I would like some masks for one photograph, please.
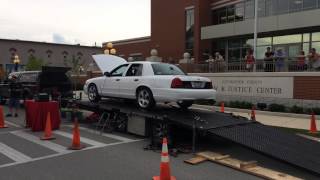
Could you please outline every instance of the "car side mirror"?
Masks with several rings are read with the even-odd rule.
[[[108,72],[104,72],[104,76],[109,77],[110,77],[111,74]]]

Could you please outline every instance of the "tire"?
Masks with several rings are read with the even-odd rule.
[[[98,93],[97,88],[95,84],[91,84],[90,86],[89,84],[88,91],[88,98],[90,102],[99,102],[101,98]]]
[[[193,101],[180,101],[182,102],[177,102],[177,103],[180,107],[180,108],[184,109],[188,109],[191,105],[192,107]]]
[[[148,109],[152,108],[155,104],[155,99],[154,101],[153,95],[150,89],[146,88],[139,88],[136,95],[136,102],[138,106],[139,107],[143,109]]]

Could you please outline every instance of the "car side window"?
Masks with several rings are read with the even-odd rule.
[[[142,64],[132,64],[128,70],[126,74],[126,76],[142,76],[142,72],[143,66]]]
[[[37,81],[38,73],[24,73],[26,74],[21,74],[19,80],[19,82],[35,82]]]
[[[112,78],[114,76],[122,76],[125,71],[126,71],[128,64],[123,64],[125,65],[121,65],[116,68],[111,72],[111,73]]]

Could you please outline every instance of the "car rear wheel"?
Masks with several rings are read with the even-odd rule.
[[[98,93],[96,85],[93,84],[89,86],[88,89],[88,99],[92,102],[98,102],[101,98]]]
[[[176,103],[181,107],[181,108],[186,109],[190,107],[190,105],[191,107],[194,102],[192,101],[180,101]]]
[[[137,92],[137,96],[136,98],[137,104],[140,108],[147,109],[152,108],[155,104],[155,103],[152,92],[149,89],[145,88],[140,88]]]

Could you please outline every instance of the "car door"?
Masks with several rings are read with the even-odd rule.
[[[142,77],[143,65],[144,64],[138,63],[134,63],[132,64],[131,64],[126,73],[124,78],[123,78],[119,84],[120,84],[120,92],[124,98],[134,99],[136,95],[135,95],[137,87],[138,87],[141,82]]]
[[[118,67],[111,71],[110,75],[105,77],[103,85],[101,88],[102,89],[102,93],[104,96],[113,97],[121,97],[121,93],[119,91],[119,83],[122,81],[124,73],[126,72],[128,65],[129,64],[125,64],[118,66]]]

